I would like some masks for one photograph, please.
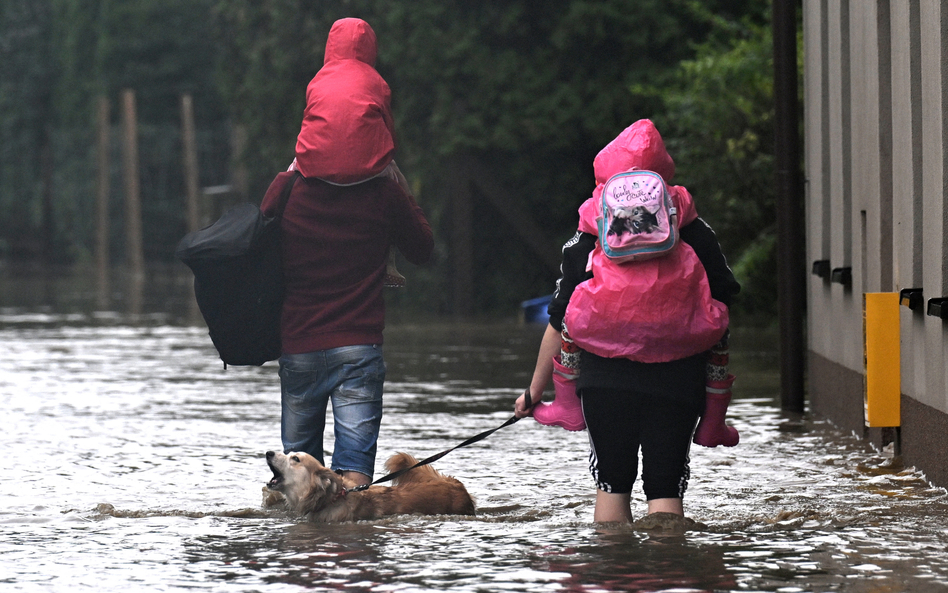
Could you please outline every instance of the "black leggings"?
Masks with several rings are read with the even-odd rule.
[[[647,500],[662,498],[683,498],[690,475],[689,456],[691,440],[701,409],[696,405],[699,399],[674,400],[633,391],[592,388],[582,390],[583,410],[590,440],[590,470],[599,490],[614,493],[630,493],[638,473],[638,452],[641,447],[643,461],[642,476],[643,488]]]

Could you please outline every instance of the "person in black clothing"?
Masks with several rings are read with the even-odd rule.
[[[704,409],[708,351],[676,359],[657,362],[644,362],[621,356],[601,356],[582,348],[579,354],[579,370],[575,388],[582,399],[582,412],[590,437],[590,469],[598,489],[594,520],[598,522],[619,521],[631,522],[631,491],[638,472],[638,451],[641,446],[643,459],[642,478],[650,514],[663,512],[683,515],[682,499],[690,476],[689,457],[691,440],[699,417]],[[549,307],[550,321],[542,340],[531,386],[514,404],[517,417],[529,416],[551,378],[554,358],[559,355],[563,338],[564,321],[571,298],[579,285],[593,277],[587,266],[599,238],[595,233],[579,231],[563,248],[562,274]],[[729,268],[712,228],[700,218],[694,218],[679,228],[682,247],[691,248],[705,271],[711,298],[728,308],[740,288]],[[660,149],[672,166],[663,177],[670,178],[675,169],[659,138],[651,139],[650,150]],[[669,319],[669,332],[681,320]]]

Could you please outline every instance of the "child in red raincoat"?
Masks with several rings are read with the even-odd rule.
[[[294,160],[289,170],[299,170],[304,177],[317,178],[332,184],[344,186],[359,184],[380,175],[388,176],[398,182],[406,192],[410,193],[408,185],[393,159],[395,148],[394,124],[391,109],[391,92],[389,86],[374,68],[377,53],[375,32],[364,20],[345,17],[335,22],[330,31],[324,55],[324,64],[307,86],[304,115],[297,141]],[[395,269],[394,250],[390,250],[385,286],[402,286],[406,280]]]

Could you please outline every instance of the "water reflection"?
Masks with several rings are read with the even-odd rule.
[[[600,530],[587,545],[539,558],[546,570],[565,575],[559,582],[567,591],[659,591],[671,589],[684,591],[731,590],[737,586],[737,578],[727,570],[724,557],[724,550],[721,546],[694,544],[684,536],[650,536],[617,528],[611,531]]]
[[[437,462],[439,469],[462,480],[478,503],[477,517],[401,517],[346,525],[313,525],[261,505],[261,488],[269,477],[262,452],[279,446],[279,389],[275,366],[222,369],[203,328],[176,325],[167,317],[77,313],[61,315],[24,309],[0,311],[0,403],[5,411],[0,440],[0,584],[31,590],[93,589],[97,591],[207,589],[218,591],[348,590],[361,591],[937,591],[948,590],[948,506],[944,490],[931,487],[917,471],[822,422],[785,416],[775,407],[775,352],[755,346],[758,336],[735,331],[732,359],[740,380],[729,416],[743,436],[738,448],[695,449],[686,512],[701,524],[683,535],[591,524],[594,492],[587,468],[586,436],[522,421]],[[390,327],[385,348],[389,371],[379,458],[404,449],[422,459],[507,420],[514,398],[529,380],[542,328],[502,324],[442,325]],[[638,490],[633,496],[638,515],[646,506]]]

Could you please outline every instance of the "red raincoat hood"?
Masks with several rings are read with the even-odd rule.
[[[332,26],[328,36],[324,58],[324,65],[336,60],[344,60],[351,59],[358,60],[374,67],[377,56],[377,39],[373,29],[365,21],[355,18],[345,18],[336,21]]]
[[[367,22],[355,18],[344,18],[334,23],[328,35],[323,66],[308,85],[303,120],[296,147],[297,167],[304,176],[319,178],[332,183],[344,185],[358,183],[378,175],[393,159],[395,149],[394,124],[391,109],[391,93],[387,84],[373,67],[377,56],[376,35]]]
[[[635,168],[655,172],[662,176],[666,184],[670,184],[675,172],[675,164],[665,148],[662,138],[654,124],[649,119],[642,119],[632,124],[601,150],[594,160],[594,172],[597,185],[605,183],[613,175]]]

